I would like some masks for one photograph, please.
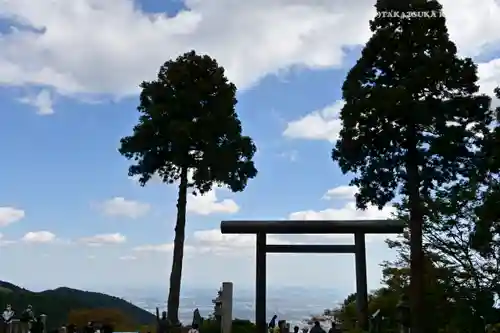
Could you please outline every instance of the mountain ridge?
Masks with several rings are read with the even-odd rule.
[[[47,315],[47,321],[48,327],[58,327],[67,323],[69,313],[74,310],[114,309],[119,311],[139,325],[147,325],[155,322],[155,316],[151,313],[119,297],[114,296],[99,292],[88,291],[66,287],[61,287],[35,292],[29,290],[18,286],[10,282],[4,281],[0,281],[0,304],[10,304],[16,313],[16,318],[28,305],[32,305],[35,313],[43,313]]]

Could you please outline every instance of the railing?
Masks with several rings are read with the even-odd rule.
[[[8,333],[22,333],[21,321],[18,319],[12,319],[10,324],[8,324],[6,329],[5,332]]]
[[[24,333],[23,330],[21,321],[18,319],[12,319],[10,324],[6,327],[5,332],[8,333]],[[41,318],[43,323],[44,329],[46,326],[46,315],[41,315]]]

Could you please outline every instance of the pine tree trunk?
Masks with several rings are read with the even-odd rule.
[[[425,309],[424,305],[423,264],[422,238],[423,220],[424,214],[421,200],[420,185],[420,176],[418,166],[418,158],[417,145],[415,139],[415,132],[409,134],[409,137],[406,166],[407,176],[407,188],[409,203],[410,220],[409,224],[410,232],[410,290],[411,330],[412,333],[425,333],[425,322],[424,313]]]
[[[177,217],[175,231],[173,257],[167,306],[167,315],[170,322],[174,325],[176,325],[180,323],[178,315],[179,310],[181,283],[183,258],[183,254],[185,237],[186,213],[187,195],[187,187],[188,183],[187,174],[187,168],[182,168],[181,173],[177,205]]]

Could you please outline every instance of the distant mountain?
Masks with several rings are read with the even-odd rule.
[[[52,290],[47,290],[40,292],[33,292],[4,281],[0,281],[0,304],[4,305],[11,304],[17,315],[21,314],[24,309],[30,304],[33,306],[35,313],[42,313],[47,314],[48,327],[57,327],[66,323],[69,314],[71,310],[84,309],[97,309],[101,308],[114,309],[118,310],[130,318],[138,324],[150,324],[155,321],[155,316],[151,313],[120,298],[101,293],[85,291],[63,287]]]

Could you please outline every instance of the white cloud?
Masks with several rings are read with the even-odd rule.
[[[328,199],[335,203],[337,199],[344,204],[338,208],[329,208],[317,211],[313,210],[300,211],[289,214],[288,219],[293,220],[361,220],[384,219],[391,218],[394,210],[391,206],[380,210],[373,206],[369,206],[365,211],[357,210],[354,201],[354,194],[357,190],[357,188],[344,185],[328,190],[323,197]],[[231,256],[236,255],[249,254],[254,251],[256,242],[255,235],[248,234],[222,234],[220,229],[196,230],[191,237],[187,237],[186,242],[186,246],[190,252],[200,254],[209,253],[217,255]],[[267,235],[267,244],[284,244],[325,243],[325,239],[329,243],[339,243],[352,244],[354,240],[353,235],[333,234],[325,235]],[[173,243],[167,243],[156,245],[146,245],[135,248],[134,251],[163,252],[168,252],[173,250]],[[367,235],[367,241],[373,242],[376,241],[380,242],[393,235]]]
[[[49,90],[43,88],[37,95],[33,96],[27,96],[21,99],[20,98],[20,102],[35,107],[37,110],[37,114],[42,115],[50,115],[54,113],[52,96]]]
[[[500,86],[500,58],[496,58],[486,63],[482,63],[478,65],[478,74],[480,78],[479,84],[481,92],[492,96],[494,89]],[[500,106],[499,102],[495,97],[491,103],[495,106]]]
[[[341,129],[341,122],[339,118],[341,109],[345,103],[339,100],[320,110],[312,112],[296,120],[290,121],[283,132],[283,136],[296,139],[317,140],[324,140],[332,143],[337,140]],[[500,85],[500,58],[478,65],[478,70],[480,90],[482,93],[493,96],[493,106],[500,106],[500,102],[493,95],[493,90]]]
[[[132,250],[139,252],[171,252],[173,249],[173,243],[165,243],[163,244],[151,244],[139,246],[136,247]]]
[[[395,210],[390,207],[386,207],[382,210],[372,206],[363,211],[357,210],[354,202],[350,202],[340,208],[330,208],[318,211],[312,210],[300,211],[289,214],[289,220],[365,220],[388,219]],[[354,239],[353,234],[323,234],[321,235],[304,235],[309,241],[313,241],[321,243],[324,238],[332,240],[338,243],[345,243],[352,244]],[[394,235],[382,234],[367,234],[366,237],[367,241],[382,241],[388,238],[394,237]]]
[[[456,42],[460,54],[464,56],[476,56],[495,48],[499,50],[497,44],[500,38],[497,32],[500,27],[500,22],[496,18],[500,13],[500,3],[494,0],[484,0],[473,2],[466,0],[453,1],[449,0],[443,0],[442,2],[447,20],[447,24],[452,40]],[[341,125],[339,114],[344,102],[339,100],[321,110],[314,111],[298,119],[288,123],[283,135],[290,138],[314,140],[325,140],[333,143],[337,140]],[[492,96],[494,88],[500,86],[500,57],[487,62],[478,64],[479,83],[481,92]],[[494,98],[493,102],[495,106],[500,105],[500,101]]]
[[[255,235],[222,234],[220,229],[210,229],[206,230],[196,230],[191,237],[187,237],[184,249],[185,253],[190,254],[204,254],[211,253],[217,255],[241,255],[254,250],[256,242]],[[136,247],[133,250],[137,252],[172,252],[174,245],[173,243],[165,243],[163,244],[149,244]],[[289,242],[272,235],[268,235],[268,242],[274,244],[286,244]]]
[[[120,244],[126,242],[126,237],[123,235],[119,233],[111,233],[109,234],[100,234],[89,237],[85,237],[80,239],[80,242],[84,243],[90,246],[97,246],[113,244]]]
[[[219,192],[225,192],[225,188],[215,187],[210,191],[205,193],[204,195],[188,193],[187,200],[187,207],[186,205],[187,212],[190,212],[201,215],[220,214],[233,214],[239,211],[239,206],[233,199],[224,199],[220,200],[217,195]],[[157,184],[162,182],[161,178],[156,173],[149,182]],[[189,170],[188,175],[188,182],[193,182],[193,170]],[[128,178],[137,183],[140,177],[135,176]]]
[[[56,239],[56,235],[51,232],[47,231],[36,231],[32,232],[28,232],[22,237],[22,241],[29,243],[50,243],[55,241]]]
[[[133,0],[114,0],[108,1],[82,0],[77,3],[61,0],[19,0],[0,2],[0,15],[18,25],[35,29],[13,28],[0,39],[0,84],[16,86],[32,85],[52,87],[58,93],[72,95],[109,93],[117,97],[137,93],[137,83],[154,76],[159,66],[167,59],[193,48],[216,57],[227,70],[229,78],[242,88],[249,87],[268,74],[278,74],[291,67],[326,68],[342,65],[345,47],[361,45],[370,37],[368,22],[374,15],[373,1],[364,0],[357,1],[259,0],[251,2],[184,0],[185,9],[170,17],[165,14],[147,14],[138,9]],[[443,4],[451,37],[456,40],[463,54],[473,56],[490,49],[498,40],[500,5],[494,0],[443,0]],[[66,56],[70,48],[72,57]],[[343,31],[333,35],[331,31]]]
[[[121,260],[128,261],[136,260],[137,258],[138,257],[127,255],[126,256],[122,256],[118,258]]]
[[[238,249],[242,250],[243,249],[253,248],[256,244],[255,235],[222,234],[219,229],[212,229],[208,230],[203,230],[195,231],[193,235],[194,237],[194,242],[206,251],[225,252],[225,250],[229,250],[233,251]]]
[[[309,210],[294,212],[289,215],[289,219],[294,220],[355,220],[378,219],[382,219],[389,218],[394,211],[393,208],[388,206],[381,210],[374,206],[370,206],[365,210],[357,210],[354,202],[350,202],[339,208],[330,208],[323,210],[316,211],[314,210]]]
[[[255,235],[235,234],[222,234],[220,229],[210,229],[208,230],[199,230],[194,232],[191,244],[199,253],[212,253],[218,255],[242,255],[242,253],[255,250],[256,240]],[[270,244],[288,244],[288,241],[274,235],[267,235],[267,242]]]
[[[174,245],[173,243],[164,243],[162,244],[149,244],[138,246],[133,248],[133,251],[137,252],[148,253],[169,253],[173,251]],[[187,254],[198,253],[199,249],[195,247],[188,243],[185,243],[184,248],[184,254],[189,255]]]
[[[344,104],[344,101],[338,101],[333,104],[328,106],[321,110],[315,111],[297,120],[289,122],[283,133],[284,137],[317,140],[326,140],[334,143],[338,138],[339,133],[341,129],[341,122],[339,119],[339,113]]]
[[[127,200],[122,197],[115,197],[106,201],[99,205],[103,213],[108,216],[121,217],[126,217],[134,219],[141,217],[147,214],[151,208],[149,204],[131,200]]]
[[[343,185],[330,189],[324,194],[323,199],[330,200],[336,199],[341,200],[353,200],[355,195],[358,191],[358,189],[353,186]]]
[[[159,175],[155,173],[152,177],[148,182],[148,184],[163,184],[163,181]],[[134,176],[129,176],[128,178],[132,181],[137,184],[139,184],[140,175],[136,175]]]
[[[373,220],[393,218],[396,209],[391,206],[387,206],[380,210],[375,206],[369,206],[364,210],[357,209],[355,202],[354,195],[357,191],[356,187],[346,186],[340,186],[328,190],[323,197],[335,202],[335,199],[342,200],[344,204],[338,208],[329,208],[322,210],[306,210],[291,213],[288,217],[291,220]],[[342,242],[349,240],[348,243],[352,243],[353,239],[353,235],[328,234],[326,235],[308,235],[307,237],[318,240],[326,238]],[[365,238],[370,241],[379,241],[395,236],[384,234],[369,234]],[[346,199],[351,201],[345,202]]]
[[[235,201],[231,199],[218,200],[216,193],[216,191],[221,191],[221,189],[215,189],[208,192],[203,195],[197,195],[189,194],[187,200],[187,211],[195,213],[201,215],[208,215],[218,213],[232,214],[239,211],[239,207]]]
[[[461,54],[472,57],[477,56],[488,50],[500,40],[500,36],[496,32],[500,27],[500,23],[497,18],[500,13],[500,3],[495,0],[482,0],[478,1],[460,0],[442,0],[443,9],[447,20],[447,24],[451,39],[456,42]]]
[[[340,65],[344,54],[342,47],[363,43],[369,35],[368,20],[374,15],[371,1],[364,0],[353,3],[345,1],[263,0],[242,3],[229,0],[204,1],[188,0],[183,2],[187,8],[171,18],[163,14],[150,15],[140,11],[132,0],[114,0],[110,1],[82,0],[77,4],[61,0],[40,0],[35,5],[29,0],[1,1],[0,10],[3,17],[37,29],[14,29],[0,40],[0,83],[12,85],[30,84],[52,86],[62,94],[97,93],[108,93],[119,96],[136,93],[138,82],[152,77],[164,61],[190,49],[213,55],[224,65],[231,80],[241,87],[249,87],[264,76],[295,65],[313,68],[322,68]],[[72,49],[72,57],[67,56],[67,49]],[[340,34],[329,33],[342,30],[346,33]]]
[[[25,213],[23,210],[17,209],[13,207],[0,207],[0,227],[3,227],[11,224],[17,222],[25,217]]]

